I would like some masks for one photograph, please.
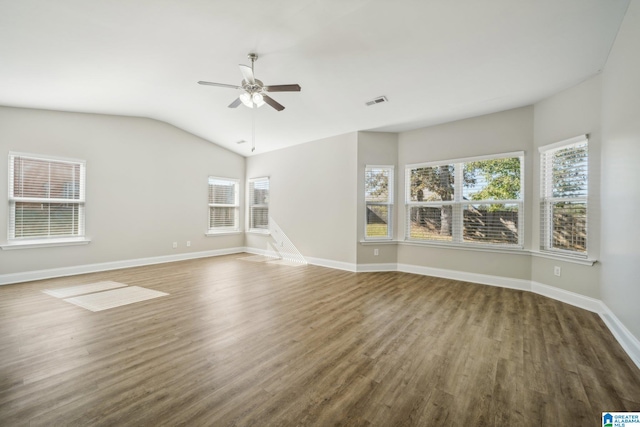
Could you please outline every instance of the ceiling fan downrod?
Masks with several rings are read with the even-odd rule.
[[[254,62],[257,61],[258,57],[259,56],[255,53],[249,53],[247,56],[248,58],[251,62],[251,68],[253,72],[254,70]]]

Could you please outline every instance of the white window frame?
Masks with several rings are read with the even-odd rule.
[[[240,181],[237,179],[212,176],[208,176],[208,194],[211,194],[211,187],[214,181],[230,184],[234,186],[234,204],[226,204],[214,203],[209,198],[208,203],[208,219],[207,226],[208,228],[207,235],[216,235],[240,232],[239,209],[240,211],[239,194],[239,189]],[[216,225],[212,226],[211,208],[234,208],[234,224],[231,226]]]
[[[540,251],[561,256],[575,258],[588,258],[589,242],[589,218],[588,189],[589,185],[588,154],[589,135],[586,134],[551,144],[539,147],[540,163]],[[587,194],[583,196],[561,197],[553,197],[552,154],[560,150],[578,146],[583,144],[587,144],[587,159],[586,164],[587,186]],[[553,234],[552,209],[553,204],[559,202],[580,202],[585,204],[586,238],[585,251],[582,252],[553,247]]]
[[[247,195],[247,228],[248,232],[265,234],[269,234],[269,210],[270,188],[270,177],[258,177],[248,179],[247,186],[248,186]],[[264,203],[253,203],[253,193],[256,183],[266,183],[267,185],[267,196]],[[263,209],[267,209],[267,224],[266,228],[258,227],[254,227],[254,219],[253,212],[255,208]]]
[[[405,241],[417,244],[474,248],[500,249],[517,251],[524,249],[524,213],[525,187],[524,180],[525,174],[524,151],[517,151],[497,154],[455,159],[405,165]],[[511,200],[464,200],[463,180],[464,164],[470,162],[508,158],[520,157],[520,198]],[[463,231],[464,223],[463,206],[471,204],[514,204],[518,206],[518,244],[476,242],[464,241]],[[454,174],[454,200],[448,201],[421,202],[411,201],[411,170],[420,168],[453,165],[455,166]],[[411,208],[418,206],[439,206],[447,204],[452,206],[452,235],[451,241],[430,240],[411,237],[410,229],[411,225]]]
[[[85,235],[85,229],[86,215],[85,211],[86,199],[86,161],[84,160],[18,152],[9,152],[8,161],[8,199],[9,213],[7,235],[7,245],[2,245],[2,249],[11,249],[46,246],[58,246],[70,244],[85,244],[89,242]],[[47,197],[25,197],[19,196],[14,193],[15,172],[14,165],[16,157],[52,163],[69,163],[80,167],[78,187],[78,199],[62,199]],[[55,203],[76,204],[78,206],[77,233],[66,235],[45,235],[29,237],[16,237],[15,233],[16,209],[16,204],[21,202],[40,203],[44,204]]]
[[[391,240],[393,237],[393,227],[394,189],[394,182],[395,166],[391,165],[365,165],[365,182],[364,186],[365,192],[364,233],[364,240],[369,241]],[[366,177],[370,170],[385,170],[388,174],[388,196],[386,201],[380,202],[366,201],[367,189]],[[388,214],[387,227],[387,236],[368,236],[368,206],[386,206]]]

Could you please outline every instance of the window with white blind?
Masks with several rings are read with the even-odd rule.
[[[571,256],[587,257],[587,212],[588,190],[588,135],[584,135],[540,148],[541,164],[541,232],[540,249]]]
[[[249,179],[249,187],[248,196],[249,200],[248,207],[248,227],[249,231],[260,232],[267,232],[269,225],[269,177],[257,178]]]
[[[239,231],[239,181],[234,179],[211,177],[208,178],[208,205],[209,211],[208,234],[212,234]]]
[[[523,168],[524,152],[516,152],[497,155],[411,165],[406,166],[406,239],[412,241],[461,245],[490,246],[502,246],[506,248],[522,248],[523,244]]]
[[[393,187],[394,166],[365,166],[365,239],[369,240],[382,239],[392,239]]]
[[[79,160],[63,159],[11,152],[9,156],[9,186],[8,190],[9,212],[8,241],[13,242],[30,242],[79,239],[85,235],[85,161]]]

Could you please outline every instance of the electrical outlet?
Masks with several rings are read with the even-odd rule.
[[[559,266],[554,266],[554,275],[560,277],[561,275],[561,267]]]
[[[189,241],[187,241],[186,244],[187,247],[190,247],[191,246],[191,242]]]
[[[177,242],[173,242],[172,246],[174,249],[178,247],[178,243]]]
[[[374,251],[374,256],[378,256],[379,254],[379,249],[375,248]]]

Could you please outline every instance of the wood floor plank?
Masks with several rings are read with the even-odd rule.
[[[593,415],[609,411],[624,411],[628,406],[628,402],[618,396],[624,393],[621,389],[626,388],[617,383],[607,372],[601,371],[593,367],[579,365],[579,376],[591,407]],[[629,383],[638,383],[632,376]],[[640,411],[640,405],[636,405],[637,407],[632,411]]]
[[[297,425],[420,426],[424,425],[525,426],[552,425],[599,425],[601,411],[640,410],[640,372],[596,314],[527,292],[404,273],[354,273],[311,266],[296,267],[242,260],[246,253],[60,278],[0,287],[0,425],[29,426]],[[62,288],[109,280],[166,292],[165,297],[93,313],[40,292],[44,289]]]
[[[560,414],[563,409],[562,406],[557,404],[557,401],[547,394],[542,393],[524,388],[524,405],[522,409],[526,426],[538,426],[563,425],[557,423]],[[596,419],[589,425],[598,425]],[[573,426],[574,424],[569,424]]]
[[[522,426],[526,425],[523,410],[524,406],[523,371],[523,366],[516,361],[500,358],[497,363],[495,380],[493,385],[492,396],[492,406],[490,413],[494,418],[494,425]]]

